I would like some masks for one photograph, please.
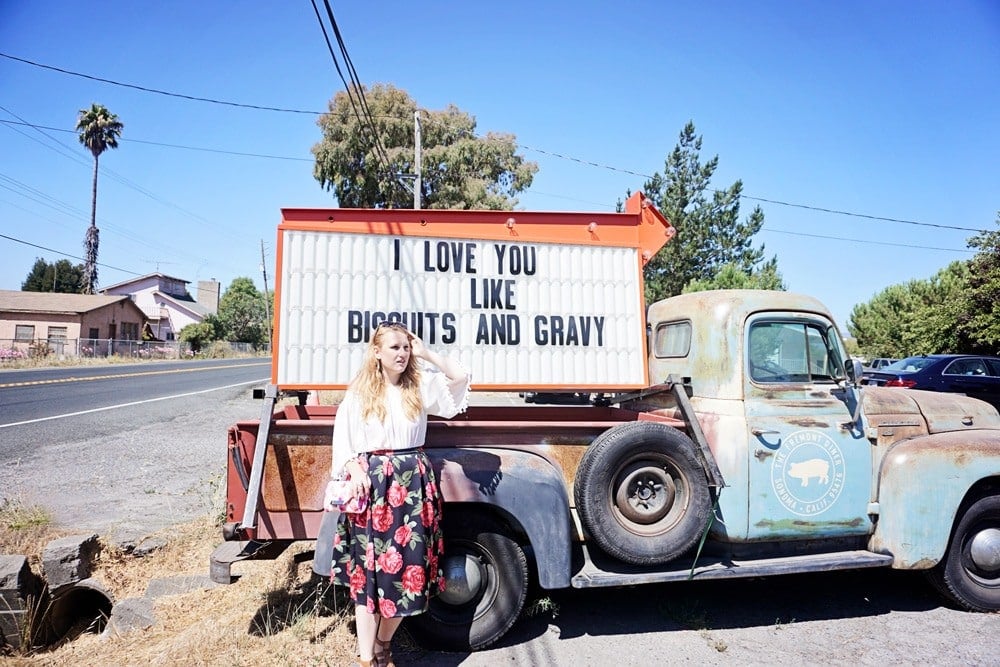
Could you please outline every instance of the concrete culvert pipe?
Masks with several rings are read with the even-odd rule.
[[[86,632],[98,633],[102,632],[110,617],[113,605],[110,595],[96,580],[87,579],[60,588],[52,592],[48,607],[45,612],[40,639],[45,646],[72,640]]]

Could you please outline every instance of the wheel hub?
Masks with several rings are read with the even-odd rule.
[[[481,589],[484,579],[484,575],[479,561],[467,554],[458,554],[453,556],[446,556],[443,560],[442,565],[445,581],[445,589],[439,595],[440,600],[449,605],[457,606],[465,604],[473,600]]]
[[[657,466],[643,465],[630,470],[622,477],[615,494],[615,504],[625,518],[639,524],[651,524],[660,520],[669,513],[674,504],[677,493],[676,483],[665,470]]]
[[[994,528],[988,528],[977,533],[969,544],[969,556],[974,564],[983,572],[1000,573],[1000,529]]]

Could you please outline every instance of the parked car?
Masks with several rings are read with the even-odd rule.
[[[908,357],[877,370],[863,373],[862,384],[959,393],[983,400],[1000,410],[1000,358],[970,355],[939,354]]]
[[[869,371],[879,370],[899,360],[898,359],[892,358],[873,358],[869,364],[864,365],[864,370],[871,370]]]

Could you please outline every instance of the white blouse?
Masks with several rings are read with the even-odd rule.
[[[386,384],[386,419],[380,423],[374,416],[362,422],[361,413],[361,404],[354,391],[348,389],[336,413],[333,432],[332,461],[331,474],[336,476],[343,472],[344,465],[359,453],[380,450],[410,449],[424,445],[428,414],[449,418],[467,409],[470,383],[468,373],[463,381],[449,381],[446,375],[435,368],[424,366],[421,371],[420,389],[423,409],[416,419],[412,421],[406,417],[403,406],[401,389],[391,384]]]

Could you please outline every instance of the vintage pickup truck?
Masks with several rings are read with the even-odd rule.
[[[775,291],[725,290],[682,295],[651,304],[645,314],[647,387],[621,391],[595,390],[590,405],[476,405],[454,419],[430,421],[426,443],[445,499],[446,591],[432,601],[429,613],[411,619],[430,646],[479,649],[499,640],[518,619],[532,579],[543,589],[604,587],[864,568],[923,570],[945,598],[969,610],[1000,610],[1000,416],[991,405],[959,395],[860,386],[860,363],[850,362],[830,313],[809,296]],[[280,389],[270,384],[261,420],[237,423],[229,431],[226,540],[211,560],[214,579],[228,582],[233,561],[270,554],[291,541],[317,538],[336,407],[298,404],[276,407]]]

